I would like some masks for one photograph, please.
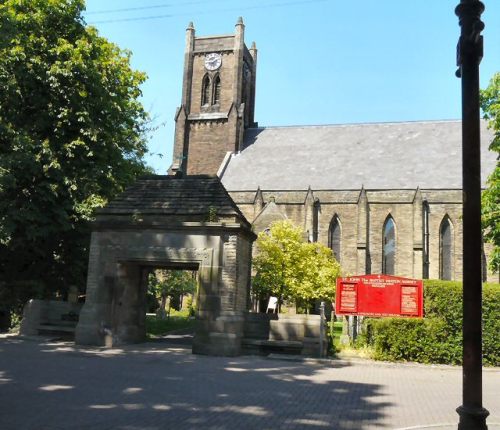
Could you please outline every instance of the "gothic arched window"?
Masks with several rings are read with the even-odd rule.
[[[449,217],[445,216],[442,221],[439,232],[440,238],[440,279],[447,280],[451,280],[452,278],[453,257],[452,252],[452,226]]]
[[[202,82],[201,103],[202,106],[205,106],[209,104],[210,98],[210,79],[208,75],[205,75]]]
[[[395,275],[395,265],[396,243],[395,224],[393,218],[389,215],[386,220],[383,227],[383,245],[382,268],[382,273],[390,275]]]
[[[220,103],[221,87],[221,80],[219,75],[217,75],[214,80],[213,87],[213,97],[212,104],[215,105]]]
[[[334,215],[330,224],[329,233],[329,246],[332,250],[335,258],[340,263],[341,251],[341,228],[338,216]]]

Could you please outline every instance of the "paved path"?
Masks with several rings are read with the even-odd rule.
[[[340,361],[309,363],[253,357],[224,358],[191,355],[189,350],[158,343],[143,344],[122,349],[76,348],[69,343],[28,340],[2,337],[0,341],[0,430],[89,429],[157,430],[164,429],[332,429],[399,429],[450,423],[451,426],[428,427],[432,429],[456,428],[458,417],[454,410],[461,402],[461,369],[451,367]],[[492,413],[488,421],[490,430],[500,428],[500,368],[484,371],[484,405]]]

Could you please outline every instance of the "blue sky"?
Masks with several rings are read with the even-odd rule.
[[[86,21],[99,29],[101,35],[133,53],[131,66],[148,74],[148,80],[143,86],[143,102],[158,128],[151,136],[147,161],[159,173],[165,173],[171,162],[174,130],[174,113],[180,103],[186,26],[193,20],[197,35],[232,34],[238,17],[242,15],[245,25],[245,41],[248,47],[255,40],[258,50],[257,86],[255,119],[260,126],[355,123],[451,119],[460,118],[460,80],[454,76],[456,43],[460,32],[454,9],[460,0],[204,0],[87,0]],[[483,33],[485,41],[484,57],[481,66],[481,87],[486,86],[493,73],[500,70],[500,1],[484,0],[486,10],[482,17],[486,27]]]

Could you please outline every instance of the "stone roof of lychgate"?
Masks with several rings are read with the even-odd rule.
[[[255,128],[245,130],[244,148],[240,153],[232,156],[221,178],[224,185],[228,191],[265,189],[278,190],[323,189],[371,189],[462,189],[461,152],[461,121],[431,121],[418,122],[279,127]],[[487,150],[494,134],[481,123],[482,180],[483,186],[489,173],[494,169],[497,154]]]
[[[219,218],[236,217],[245,223],[247,222],[245,218],[227,192],[219,179],[215,176],[201,175],[186,176],[181,178],[163,175],[152,175],[138,180],[104,207],[98,211],[98,215],[120,215],[136,213],[151,215],[174,216],[192,216],[193,220],[201,218],[207,218],[213,211]]]

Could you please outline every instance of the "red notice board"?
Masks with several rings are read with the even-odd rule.
[[[363,275],[341,278],[337,279],[335,311],[336,315],[347,315],[381,317],[392,316],[417,317],[423,317],[423,280],[417,280],[385,275]]]

